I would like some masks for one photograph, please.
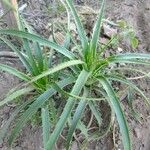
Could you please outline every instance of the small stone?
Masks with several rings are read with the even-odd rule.
[[[117,29],[112,28],[108,25],[103,24],[105,25],[103,25],[104,33],[104,34],[108,36],[108,37],[112,37],[112,36],[117,34]]]
[[[139,128],[134,128],[134,135],[138,138],[140,138],[141,137],[140,130]]]
[[[118,47],[118,51],[119,53],[123,51],[123,49],[122,48]]]

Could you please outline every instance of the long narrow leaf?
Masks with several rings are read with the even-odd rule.
[[[22,38],[26,38],[33,41],[40,43],[42,45],[44,45],[50,47],[54,49],[58,52],[71,59],[75,58],[75,56],[72,52],[61,46],[59,46],[59,45],[39,36],[25,32],[21,31],[11,30],[0,30],[0,34],[4,34],[17,36]]]
[[[45,108],[42,108],[42,116],[41,114],[42,118],[42,122],[43,136],[43,140],[44,148],[45,150],[46,146],[50,133],[50,119],[48,107],[47,105]]]
[[[0,64],[0,70],[6,71],[7,72],[13,75],[14,75],[19,78],[25,81],[29,81],[30,79],[30,77],[29,77],[25,74],[17,70],[12,67],[8,66],[9,65]]]
[[[150,62],[143,60],[127,59],[129,60],[125,59],[121,59],[117,58],[118,59],[114,59],[110,60],[110,63],[122,63],[135,64],[140,64],[143,65],[141,64],[146,65],[150,65]]]
[[[14,52],[16,52],[22,62],[28,71],[32,73],[32,71],[33,71],[31,66],[27,60],[24,56],[17,48],[18,47],[16,47],[8,40],[4,38],[0,37],[0,39],[4,41]]]
[[[88,104],[91,110],[97,121],[99,125],[100,126],[102,122],[102,120],[101,116],[103,116],[101,114],[97,109],[95,105],[94,101],[89,101]]]
[[[62,113],[58,122],[57,123],[55,128],[49,139],[48,143],[47,144],[46,150],[48,150],[53,149],[54,145],[54,144],[58,138],[58,137],[62,131],[64,126],[65,126],[65,122],[66,123],[68,118],[75,103],[75,99],[71,97],[71,98],[68,99],[63,112]],[[83,70],[78,77],[78,78],[71,92],[71,94],[78,95],[79,95],[82,89],[82,88],[85,84],[90,74],[91,73],[84,71],[86,70]]]
[[[94,27],[91,41],[90,46],[91,46],[90,49],[95,52],[93,53],[95,54],[97,46],[98,41],[99,39],[100,33],[102,22],[103,17],[104,7],[105,0],[101,0],[101,8],[99,13],[98,18],[96,22]]]
[[[61,70],[74,65],[81,64],[84,62],[80,60],[70,60],[72,61],[65,62],[58,65],[53,68],[48,70],[44,72],[32,79],[29,83],[31,83],[38,80],[39,79],[46,76],[54,73]]]
[[[72,0],[66,0],[66,2],[68,5],[74,18],[77,28],[78,33],[81,40],[82,46],[84,51],[86,51],[88,48],[88,42],[85,31],[84,30],[83,26],[80,20],[78,15],[77,14],[76,10],[72,2]]]
[[[130,81],[128,81],[128,80],[116,75],[111,75],[106,77],[110,78],[109,79],[117,81],[124,83],[128,85],[134,89],[139,93],[141,94],[145,101],[148,106],[150,107],[150,102],[143,92],[136,86]]]
[[[122,133],[122,137],[124,148],[126,150],[131,150],[131,143],[130,139],[128,126],[124,115],[123,111],[119,102],[119,100],[115,94],[115,93],[109,82],[104,77],[100,77],[99,80],[100,82],[103,86],[109,97],[109,102],[113,110],[114,110],[117,117],[117,120],[119,124],[121,135]]]
[[[33,75],[38,75],[39,74],[39,70],[37,65],[35,61],[32,53],[32,49],[30,47],[29,41],[27,39],[23,39],[24,44],[23,45],[27,55],[29,59],[29,62],[32,68]]]
[[[1,106],[11,101],[16,99],[16,98],[28,93],[32,91],[34,88],[30,87],[27,87],[20,90],[16,91],[15,92],[11,94],[3,100],[1,101],[0,102],[0,106]]]
[[[42,50],[39,43],[36,42],[34,46],[35,50],[35,56],[38,63],[38,68],[39,66],[40,71],[43,71],[44,67],[43,59],[44,59],[42,55]]]
[[[85,87],[83,95],[83,99],[79,102],[78,107],[77,107],[73,117],[73,121],[72,119],[71,124],[69,131],[68,130],[67,140],[66,149],[68,150],[70,146],[70,142],[71,142],[73,134],[79,121],[86,106],[87,102],[84,98],[85,97],[89,96],[88,95],[88,91]]]
[[[133,59],[150,59],[150,54],[138,53],[126,53],[122,54],[119,54],[114,56],[110,56],[109,60],[110,58],[110,60],[117,59],[121,59],[125,60],[126,58],[126,60]]]
[[[42,55],[42,51],[38,42],[34,43],[35,56],[38,63],[38,67],[39,71],[43,71],[43,59],[44,59]],[[20,21],[22,24],[22,26],[23,30],[21,31],[25,31],[24,27],[25,28],[27,28],[28,32],[32,34],[34,34],[32,27],[29,25],[23,17],[24,16],[20,16]],[[25,48],[26,50],[28,49],[26,48]],[[29,49],[30,51],[32,50],[30,49]],[[25,40],[27,40],[26,38]]]

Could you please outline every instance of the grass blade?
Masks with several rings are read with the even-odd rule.
[[[87,102],[84,98],[85,97],[89,96],[88,95],[88,91],[85,87],[83,95],[83,99],[79,102],[78,107],[77,107],[73,117],[73,121],[72,119],[71,124],[69,131],[68,132],[67,138],[66,149],[68,150],[70,146],[70,143],[72,139],[73,134],[79,121],[86,106]]]
[[[125,59],[126,60],[122,59],[114,59],[109,62],[111,63],[125,63],[134,64],[138,64],[143,65],[141,64],[146,65],[150,65],[150,62],[144,60],[140,60],[130,59],[129,60]]]
[[[89,48],[93,51],[95,52],[93,53],[95,57],[97,45],[100,35],[100,33],[102,22],[103,17],[104,7],[105,0],[101,0],[101,8],[99,13],[98,18],[96,22],[94,27],[91,41],[90,45],[91,47]]]
[[[111,63],[130,63],[139,64],[150,65],[150,62],[146,61],[145,60],[145,59],[148,60],[150,59],[150,54],[136,53],[127,53],[125,54],[119,54],[114,56],[110,56],[107,60]]]
[[[10,35],[17,36],[21,38],[25,38],[32,41],[37,42],[42,45],[44,45],[50,47],[54,49],[58,52],[71,59],[75,58],[75,55],[71,52],[65,48],[44,38],[43,38],[40,36],[36,35],[21,31],[13,30],[0,30],[0,34],[5,34]]]
[[[23,45],[27,55],[29,59],[28,60],[32,68],[33,75],[38,75],[39,73],[39,71],[37,65],[35,61],[32,53],[32,49],[30,47],[29,41],[27,39],[23,39],[24,44]]]
[[[64,126],[65,126],[65,122],[66,123],[68,118],[75,103],[75,99],[71,97],[71,98],[68,99],[63,112],[62,113],[58,122],[57,123],[55,128],[49,139],[49,140],[47,144],[46,150],[48,150],[53,149],[54,145],[55,141],[56,142],[58,137],[62,131]],[[71,94],[75,95],[79,95],[82,89],[82,88],[85,84],[90,74],[91,73],[84,71],[86,70],[83,70],[78,77],[78,79],[77,79],[75,84],[71,92]]]
[[[44,70],[44,66],[43,59],[44,59],[42,55],[42,50],[39,43],[36,42],[34,45],[35,52],[35,56],[38,63],[38,67],[40,71],[43,71]]]
[[[25,87],[27,88],[24,88],[20,90],[16,91],[5,98],[4,100],[0,101],[0,106],[1,106],[17,98],[18,97],[19,97],[32,91],[34,88],[30,87]]]
[[[83,50],[86,51],[88,50],[88,42],[85,31],[84,30],[83,26],[80,20],[78,15],[77,14],[76,10],[72,2],[72,0],[66,0],[66,2],[71,11],[75,21],[77,28],[78,33],[82,44]]]
[[[42,78],[46,76],[54,73],[61,70],[74,65],[81,64],[84,62],[80,60],[70,60],[72,61],[65,62],[58,65],[53,68],[48,70],[44,72],[32,79],[29,83],[31,83],[37,81],[37,80]]]
[[[30,79],[30,77],[29,77],[25,74],[17,70],[12,67],[8,66],[9,65],[0,64],[0,70],[1,70],[5,71],[19,78],[20,79],[24,80],[25,81],[29,81]]]
[[[150,59],[150,54],[138,53],[126,53],[124,54],[119,54],[115,56],[110,56],[109,60],[110,58],[110,60],[117,59],[129,60],[130,59]]]
[[[0,37],[1,40],[5,42],[3,43],[5,43],[15,52],[16,52],[22,62],[26,68],[30,73],[34,73],[33,72],[32,68],[28,61],[24,56],[17,48],[18,47],[16,47],[8,40],[4,38]]]
[[[43,136],[43,140],[44,148],[45,150],[46,146],[50,133],[50,119],[48,106],[44,107],[46,108],[42,108],[42,116],[41,114],[42,118],[42,122]]]
[[[97,121],[99,125],[100,126],[102,122],[101,114],[97,109],[95,105],[94,101],[88,101],[88,104],[91,110]]]
[[[134,89],[139,93],[141,94],[141,95],[144,99],[147,105],[150,107],[150,101],[148,99],[141,90],[130,81],[128,81],[128,80],[116,75],[111,75],[107,77],[109,78],[109,79],[121,82],[126,84]]]
[[[99,79],[100,83],[104,86],[103,87],[107,93],[109,97],[109,102],[113,110],[114,110],[117,117],[117,120],[119,124],[121,135],[122,133],[122,137],[124,148],[126,150],[131,150],[131,143],[129,134],[129,130],[127,124],[123,111],[119,102],[119,100],[115,94],[115,91],[114,93],[113,89],[108,81],[104,77],[100,77]]]

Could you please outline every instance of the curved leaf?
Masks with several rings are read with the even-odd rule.
[[[75,21],[77,28],[78,33],[82,44],[83,50],[86,51],[88,50],[88,42],[85,31],[84,30],[83,26],[80,20],[78,15],[77,14],[76,10],[72,2],[72,0],[66,0],[66,2],[68,5],[68,6],[70,9]]]
[[[1,40],[3,40],[3,42],[7,44],[13,51],[17,53],[18,56],[26,68],[29,72],[33,73],[32,67],[29,63],[25,56],[19,51],[17,47],[16,47],[8,40],[4,38],[0,37]]]
[[[0,106],[1,106],[17,98],[18,97],[19,97],[32,91],[34,88],[30,87],[25,87],[27,88],[24,88],[20,90],[16,91],[5,98],[4,100],[0,101]]]
[[[71,59],[75,58],[75,55],[71,52],[62,46],[60,46],[57,44],[46,39],[41,37],[41,36],[36,35],[21,31],[13,30],[2,30],[1,28],[0,33],[0,34],[4,34],[16,36],[23,38],[24,38],[40,43],[42,45],[44,45],[50,47],[54,49],[65,56]]]
[[[42,122],[43,136],[43,140],[44,148],[45,150],[46,146],[50,133],[50,119],[48,106],[44,107],[46,108],[42,108],[41,116],[42,118]]]
[[[61,70],[74,65],[83,64],[84,62],[80,60],[70,60],[72,61],[65,62],[58,65],[53,68],[46,71],[35,77],[29,82],[27,83],[31,83],[37,81],[37,80],[42,78],[46,76],[54,73]]]
[[[150,54],[138,53],[126,53],[122,54],[119,54],[114,56],[110,56],[109,59],[111,60],[115,59],[113,60],[118,59],[128,60],[131,59],[150,59]]]
[[[101,8],[99,13],[98,18],[96,22],[94,27],[91,41],[90,46],[91,46],[90,49],[95,52],[93,53],[96,54],[95,51],[96,53],[97,44],[100,36],[100,32],[102,23],[104,8],[104,4],[105,0],[101,0]]]
[[[124,148],[126,150],[131,150],[131,143],[130,139],[128,126],[124,115],[123,111],[119,102],[119,100],[115,94],[115,93],[109,82],[108,82],[106,78],[102,77],[100,77],[99,80],[109,97],[109,102],[113,110],[114,110],[117,117],[117,120],[119,124],[121,135],[122,133],[122,137]]]
[[[13,75],[14,75],[19,78],[25,81],[29,81],[30,79],[30,77],[29,77],[25,74],[17,70],[12,67],[8,66],[9,65],[0,64],[0,70],[6,71],[7,72]]]
[[[86,106],[87,102],[84,98],[85,97],[89,96],[88,95],[88,91],[85,87],[83,95],[83,99],[79,102],[78,107],[77,107],[73,117],[73,121],[72,119],[71,124],[69,131],[68,130],[67,140],[66,149],[68,150],[70,146],[70,143],[72,139],[73,134],[76,128],[77,124],[79,121]]]
[[[116,75],[109,75],[111,76],[106,76],[110,79],[124,83],[128,85],[134,89],[142,95],[147,105],[150,107],[150,101],[148,99],[141,90],[130,81],[128,81],[128,80]]]
[[[95,105],[94,101],[89,101],[88,104],[91,110],[91,111],[95,117],[99,125],[100,126],[102,122],[101,114],[97,109]]]

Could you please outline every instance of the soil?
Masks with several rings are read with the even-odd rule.
[[[133,26],[139,40],[139,45],[137,49],[132,49],[129,45],[125,43],[122,47],[124,51],[139,52],[143,52],[150,53],[150,5],[149,0],[107,0],[106,9],[106,15],[109,19],[114,20],[119,20],[123,19]],[[20,0],[20,6],[27,3],[28,6],[22,11],[22,13],[34,28],[37,32],[46,37],[50,36],[49,35],[48,23],[50,23],[51,19],[58,16],[57,12],[55,9],[52,9],[52,13],[47,12],[47,4],[52,3],[53,7],[57,4],[52,0],[43,0],[45,1],[37,0]],[[134,150],[150,150],[150,110],[147,109],[142,100],[137,94],[134,98],[134,106],[143,116],[141,123],[137,122],[132,116],[127,115],[132,137],[133,147]],[[32,126],[29,124],[26,125],[14,146],[13,150],[42,150],[41,133],[41,127]],[[88,144],[90,145],[88,149],[95,150],[113,150],[113,146],[115,150],[123,149],[121,144],[120,137],[118,133],[117,122],[115,128],[116,130],[114,131],[116,136],[115,145],[113,142],[111,133],[108,134],[108,136],[99,141],[95,141]],[[2,99],[7,92],[14,87],[20,82],[16,77],[12,76],[5,72],[0,72],[0,98]],[[13,111],[15,106],[13,104],[7,105],[2,109],[0,109],[0,126],[2,126],[10,116],[12,111]],[[16,68],[23,69],[18,60],[13,58],[0,57],[0,63],[8,64]],[[145,92],[148,98],[150,95],[150,80],[146,79],[142,80],[135,81]],[[97,0],[76,0],[76,4],[81,5],[87,5],[91,7],[95,10],[99,8],[99,4]],[[7,145],[4,141],[0,146],[0,150],[8,150]],[[125,108],[126,115],[129,111],[126,105],[126,97],[123,101]],[[4,45],[0,45],[0,51],[9,50]],[[72,148],[73,150],[77,150],[77,144],[78,143],[74,142]],[[0,7],[0,12],[2,10]]]

